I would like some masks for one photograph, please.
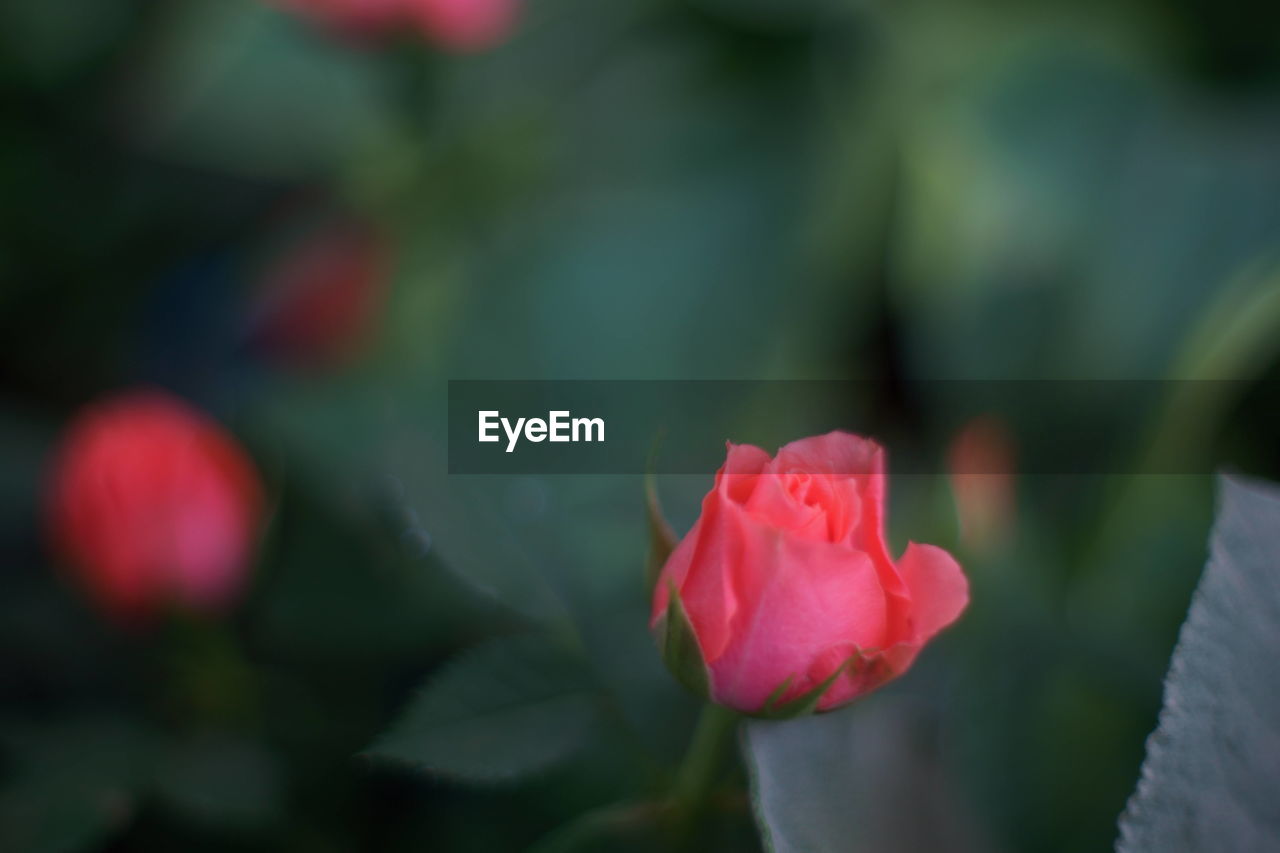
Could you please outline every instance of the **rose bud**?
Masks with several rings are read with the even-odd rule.
[[[316,369],[336,368],[354,359],[372,335],[385,300],[390,262],[390,247],[382,235],[365,222],[340,220],[318,227],[288,247],[262,273],[253,316],[250,322],[250,339],[256,348],[293,367]]]
[[[1003,422],[994,416],[987,415],[974,418],[959,431],[948,449],[948,465],[962,539],[968,546],[978,551],[989,551],[1007,539],[1013,527],[1015,511],[1015,454],[1013,438]]]
[[[477,51],[492,47],[504,39],[514,27],[518,9],[518,0],[406,0],[408,10],[425,34],[441,47],[458,52]]]
[[[352,37],[379,36],[403,26],[415,27],[442,48],[459,52],[479,51],[496,45],[510,33],[516,21],[519,0],[274,0],[278,5],[306,15],[327,27]]]
[[[935,546],[911,544],[896,562],[890,558],[885,539],[885,453],[876,442],[841,431],[786,444],[773,459],[759,447],[732,444],[695,525],[669,556],[655,584],[651,622],[670,668],[685,682],[718,703],[748,714],[778,717],[836,708],[896,677],[909,667],[926,641],[957,618],[968,602],[968,583],[955,559]]]
[[[126,393],[86,407],[73,421],[59,443],[49,475],[47,502],[48,527],[55,550],[67,561],[73,577],[108,614],[125,622],[141,620],[168,606],[202,612],[218,610],[233,601],[244,587],[262,517],[263,497],[259,476],[247,455],[222,428],[180,400],[165,393],[147,390]]]

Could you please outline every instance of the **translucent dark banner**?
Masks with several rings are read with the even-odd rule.
[[[1239,448],[1259,445],[1232,424],[1268,424],[1280,431],[1280,384],[1237,381],[1069,380],[929,381],[897,383],[848,381],[576,381],[450,381],[448,443],[450,474],[691,474],[715,472],[724,459],[726,441],[755,444],[772,453],[790,441],[839,429],[874,438],[888,450],[891,471],[902,474],[961,473],[1005,473],[1010,464],[1025,474],[1202,474],[1224,466],[1269,470],[1275,459],[1242,456]]]

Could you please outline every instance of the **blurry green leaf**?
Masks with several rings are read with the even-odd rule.
[[[566,625],[567,613],[561,590],[552,576],[554,556],[547,541],[557,531],[537,528],[536,521],[545,514],[543,491],[535,487],[529,501],[534,507],[520,507],[525,501],[520,494],[521,477],[452,477],[428,440],[397,454],[397,474],[414,534],[439,556],[443,564],[468,586],[542,625]]]
[[[703,8],[714,15],[742,25],[758,28],[767,34],[780,38],[802,28],[831,23],[833,16],[841,12],[849,12],[851,5],[840,0],[695,0],[691,5]]]
[[[612,706],[656,762],[676,764],[687,747],[687,736],[698,707],[697,701],[672,675],[664,663],[649,626],[652,606],[636,593],[635,577],[631,575],[629,587],[630,602],[625,606],[604,607],[586,614],[578,620],[582,628],[582,643],[590,660],[593,675],[610,697]]]
[[[776,853],[852,853],[856,851],[963,850],[986,849],[968,822],[930,744],[924,717],[904,699],[880,695],[853,708],[781,722],[753,720],[745,724],[743,746],[750,772],[754,809],[766,849]]]
[[[1220,509],[1211,540],[1209,561],[1196,592],[1171,662],[1159,725],[1150,739],[1139,785],[1121,819],[1118,849],[1122,853],[1177,850],[1269,850],[1280,835],[1280,763],[1276,762],[1280,738],[1280,487],[1223,476],[1220,480]]]
[[[175,743],[163,756],[155,778],[156,792],[171,808],[188,818],[210,825],[245,827],[266,824],[282,806],[279,768],[273,756],[262,747],[248,740],[227,735],[203,735]]]
[[[562,536],[562,530],[547,524],[547,490],[528,478],[450,476],[448,470],[443,413],[444,387],[424,378],[409,387],[367,372],[321,386],[278,383],[259,411],[256,427],[263,444],[278,444],[280,455],[288,459],[292,475],[327,502],[348,504],[374,495],[384,507],[395,536],[419,556],[430,555],[466,586],[541,625],[568,623],[565,601],[552,573],[564,565],[558,554],[549,552],[547,540]],[[372,590],[347,561],[347,579],[366,587],[349,586],[341,595],[368,595]],[[312,535],[298,544],[308,550],[329,548]],[[314,631],[342,635],[345,627],[331,623]],[[312,584],[306,563],[299,563],[299,582]],[[277,610],[296,609],[297,599],[273,603]],[[375,620],[386,619],[384,608],[373,609]],[[342,598],[329,597],[330,603],[345,608]],[[396,611],[406,611],[403,600]]]
[[[6,399],[0,402],[0,466],[6,473],[0,480],[0,541],[27,534],[33,524],[39,504],[40,481],[54,436],[52,425],[45,418],[23,410]]]
[[[368,751],[371,756],[400,762],[464,781],[478,782],[512,778],[541,770],[569,756],[587,740],[598,712],[590,681],[577,661],[543,637],[530,635],[499,638],[466,652],[442,668],[413,700],[400,718]]]
[[[52,86],[65,82],[66,78],[103,53],[128,25],[129,9],[126,3],[103,3],[96,0],[41,0],[41,2],[14,2],[0,5],[0,66],[12,62],[33,78],[33,82]]]
[[[1088,50],[1049,31],[1032,29],[1019,35],[1036,49],[998,52],[948,81],[948,96],[918,106],[905,139],[902,234],[895,244],[895,302],[906,319],[911,359],[919,371],[962,378],[1018,375],[1040,379],[1052,376],[1130,377],[1164,375],[1183,340],[1217,298],[1222,282],[1273,250],[1280,214],[1271,202],[1280,183],[1278,163],[1255,153],[1276,147],[1276,129],[1263,99],[1231,110],[1204,109],[1195,98],[1165,98],[1158,83],[1108,51]]]
[[[1280,349],[1280,271],[1271,263],[1252,267],[1221,289],[1221,293],[1204,314],[1199,325],[1189,337],[1172,372],[1174,378],[1203,380],[1252,378],[1272,363]]]
[[[576,817],[536,843],[527,853],[567,853],[606,848],[614,853],[624,850],[657,850],[662,843],[656,828],[663,811],[660,804],[644,802],[624,802],[589,811]]]
[[[548,190],[499,212],[497,239],[476,252],[468,334],[460,337],[454,378],[540,375],[561,378],[667,378],[760,376],[777,356],[779,329],[793,304],[776,282],[794,276],[795,251],[790,237],[801,214],[802,174],[783,164],[808,155],[793,129],[807,120],[796,89],[812,72],[802,55],[783,50],[764,67],[745,63],[728,70],[713,38],[701,30],[672,37],[630,38],[601,51],[555,116],[556,170],[545,175]],[[705,335],[707,329],[734,329],[734,335]],[[803,348],[815,345],[807,334],[799,339]],[[641,353],[635,342],[649,339]]]
[[[127,825],[136,810],[154,758],[154,745],[147,733],[121,720],[102,718],[81,718],[37,726],[7,723],[0,734],[11,765],[0,799],[0,849],[28,853],[62,853],[99,847],[107,837]]]
[[[132,131],[169,156],[249,175],[302,176],[340,164],[363,146],[385,138],[389,125],[377,54],[359,52],[325,36],[304,18],[288,15],[257,0],[199,0],[168,6],[156,50],[140,64],[132,93]]]
[[[1280,271],[1272,264],[1254,266],[1224,285],[1189,336],[1171,370],[1174,379],[1183,380],[1172,385],[1163,410],[1146,444],[1146,452],[1155,471],[1163,454],[1170,459],[1208,445],[1214,432],[1248,388],[1248,380],[1258,379],[1280,354]]]
[[[450,577],[422,560],[415,541],[396,542],[402,531],[391,526],[398,518],[384,519],[370,510],[374,500],[337,506],[313,498],[323,490],[291,482],[285,488],[277,521],[266,544],[271,573],[260,582],[256,604],[258,636],[279,652],[335,664],[342,662],[384,663],[404,657],[417,658],[433,645],[441,643],[460,627],[484,628],[468,597]]]

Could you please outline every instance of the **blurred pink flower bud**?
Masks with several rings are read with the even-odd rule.
[[[143,619],[168,605],[198,611],[214,611],[231,603],[244,588],[263,510],[262,484],[249,457],[221,427],[180,400],[163,392],[146,390],[125,393],[86,407],[68,427],[56,452],[48,482],[47,521],[53,544],[89,595],[112,616],[125,621]]]
[[[963,541],[976,550],[989,550],[1005,540],[1014,526],[1016,496],[1015,489],[1015,448],[1013,438],[1003,421],[992,415],[983,415],[970,420],[955,436],[948,450],[948,465]]]
[[[479,51],[493,46],[505,39],[515,25],[519,0],[406,0],[410,12],[417,23],[430,38],[444,48],[460,52]]]
[[[354,358],[375,330],[386,294],[390,249],[383,236],[364,223],[342,221],[317,229],[289,247],[268,266],[261,278],[258,300],[250,332],[253,343],[295,367],[328,368],[340,365]]]
[[[493,46],[502,41],[513,28],[517,17],[519,0],[274,0],[278,5],[309,16],[325,25],[350,35],[360,36],[381,34],[402,26],[417,27],[430,39],[445,49],[461,52],[479,51]]]

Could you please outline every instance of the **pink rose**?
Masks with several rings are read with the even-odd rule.
[[[178,399],[158,391],[134,391],[87,407],[71,424],[58,447],[49,478],[47,513],[52,542],[90,596],[112,616],[127,621],[142,619],[168,606],[207,611],[220,608],[235,598],[244,586],[263,511],[262,489],[257,472],[244,451],[219,426]]]
[[[885,453],[876,442],[847,433],[833,432],[789,443],[773,458],[756,446],[728,444],[728,456],[703,504],[700,518],[667,559],[655,587],[652,620],[670,664],[689,680],[699,681],[705,672],[705,688],[713,701],[746,713],[781,714],[837,708],[906,671],[926,641],[957,618],[968,602],[968,584],[954,558],[935,546],[911,544],[895,563],[885,543]],[[688,660],[673,662],[672,656],[690,657],[694,651],[701,660],[690,677]]]

